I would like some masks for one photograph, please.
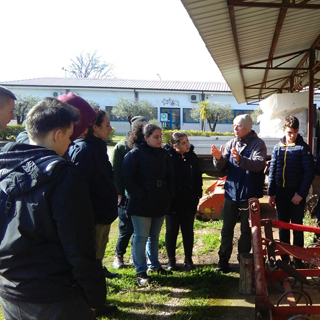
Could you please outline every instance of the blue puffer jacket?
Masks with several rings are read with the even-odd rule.
[[[174,195],[174,178],[173,165],[168,152],[161,148],[152,148],[144,141],[129,152],[125,156],[122,167],[122,177],[125,188],[129,195],[129,199],[126,212],[130,215],[134,215],[146,217],[160,217],[165,215],[168,211],[172,199]]]
[[[242,201],[247,200],[253,197],[260,198],[263,196],[264,175],[264,170],[266,163],[266,158],[267,150],[264,141],[258,137],[253,129],[247,136],[241,139],[235,138],[228,142],[224,147],[222,156],[220,161],[214,160],[213,162],[216,168],[220,170],[228,170],[225,186],[225,198],[235,201]],[[235,147],[240,157],[238,165],[232,157],[231,159],[231,151]]]
[[[84,294],[91,308],[97,308],[102,307],[105,301],[106,289],[102,266],[95,256],[94,227],[92,207],[86,183],[76,170],[72,164],[59,157],[54,151],[38,146],[10,143],[5,146],[0,154],[0,296],[9,299],[33,303],[50,303],[67,300],[77,294]]]
[[[279,187],[294,189],[301,197],[306,198],[311,184],[315,174],[313,158],[308,145],[299,134],[296,140],[293,144],[286,145],[285,137],[282,138],[278,144],[274,147],[270,167],[269,176],[268,195],[272,196],[276,195],[276,188]]]

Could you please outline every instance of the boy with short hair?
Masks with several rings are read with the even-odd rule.
[[[8,89],[2,86],[0,86],[0,129],[2,129],[6,128],[8,123],[12,120],[14,119],[14,113],[16,96]]]
[[[101,264],[95,258],[93,212],[87,186],[82,178],[72,165],[61,157],[67,150],[73,130],[73,124],[79,120],[79,112],[73,107],[54,98],[45,98],[29,111],[26,122],[27,131],[30,138],[30,144],[9,143],[4,147],[0,156],[0,300],[5,319],[20,319],[22,314],[24,319],[44,319],[93,320],[94,310],[103,307],[106,297],[106,287]]]
[[[279,143],[274,147],[270,166],[268,190],[267,193],[269,196],[269,204],[272,208],[276,208],[277,220],[289,223],[303,224],[304,208],[309,190],[314,177],[314,165],[312,155],[309,147],[302,137],[299,133],[299,120],[293,116],[287,116],[284,120],[283,133],[284,131],[284,137],[280,139]],[[293,231],[293,245],[303,247],[304,243],[303,232],[299,231]],[[290,230],[280,229],[279,232],[280,241],[286,243],[290,244]],[[295,268],[303,268],[302,260],[294,258],[293,262]],[[290,259],[288,255],[282,255],[282,260],[290,264]]]

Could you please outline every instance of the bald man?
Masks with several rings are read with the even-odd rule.
[[[16,96],[9,90],[7,88],[0,86],[0,129],[2,129],[6,128],[8,123],[12,120],[14,119],[14,113]]]

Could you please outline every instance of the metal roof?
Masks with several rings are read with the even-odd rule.
[[[159,90],[203,92],[231,92],[231,91],[227,84],[223,82],[191,82],[175,81],[153,80],[139,80],[117,79],[106,79],[84,78],[39,78],[35,79],[31,79],[1,82],[1,86],[15,86],[38,87],[65,87],[69,88],[73,87],[80,88],[105,88],[114,89]]]
[[[320,0],[181,0],[213,58],[233,93],[238,103],[250,102],[254,104],[272,94],[278,92],[292,92],[303,89],[311,83],[310,88],[318,86],[320,82],[320,76],[316,74],[319,70],[320,58],[319,52],[320,36]]]

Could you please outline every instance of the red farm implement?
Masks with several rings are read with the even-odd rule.
[[[265,219],[260,219],[260,205],[258,199],[254,198],[249,200],[249,207],[252,235],[254,273],[255,295],[255,319],[281,320],[306,319],[315,319],[313,315],[320,315],[319,293],[320,265],[320,246],[316,245],[307,248],[303,248],[283,243],[278,240],[273,239],[273,228],[278,228],[315,233],[320,234],[320,228],[287,223]],[[282,261],[280,257],[283,254],[287,254],[297,259],[303,260],[307,268],[301,269],[295,269],[290,265]],[[314,304],[310,293],[310,288],[317,293],[317,304]],[[272,298],[268,295],[268,288],[273,291]],[[262,227],[264,231],[265,238],[262,237]],[[273,294],[278,291],[279,294]]]

